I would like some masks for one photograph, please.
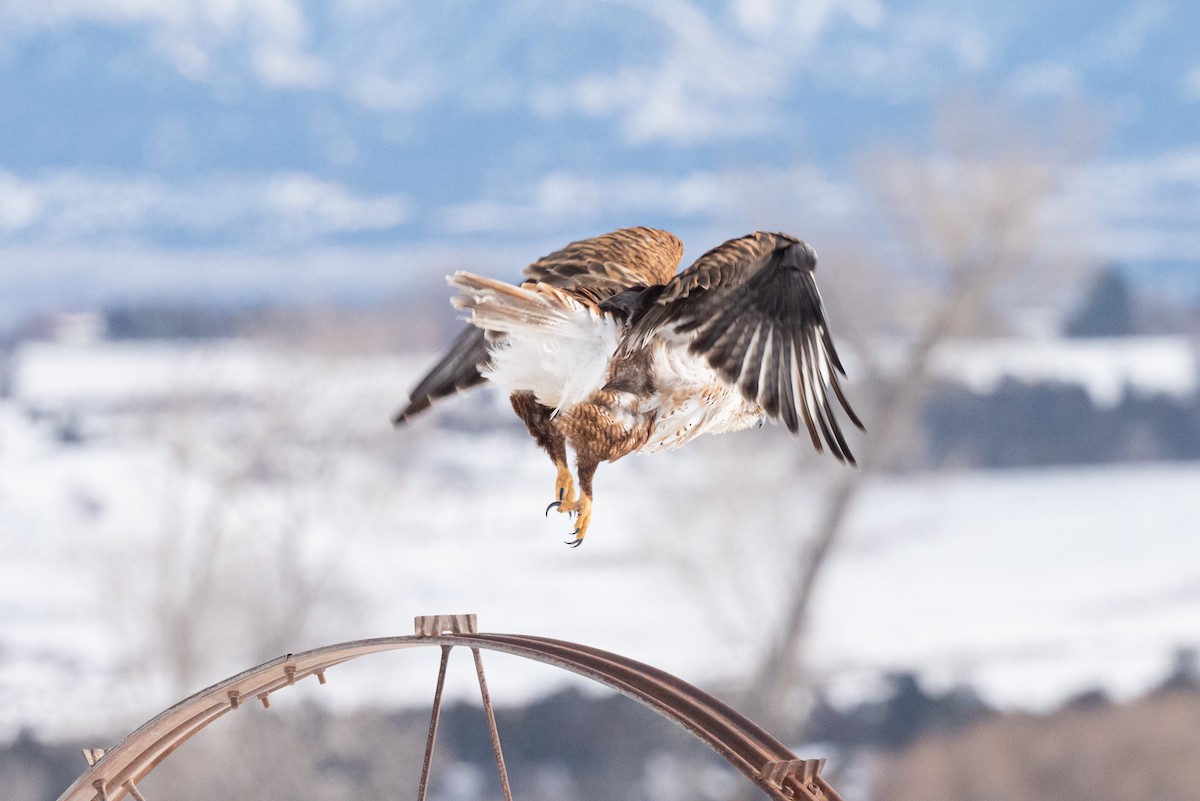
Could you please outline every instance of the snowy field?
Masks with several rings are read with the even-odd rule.
[[[696,443],[680,451],[600,467],[592,531],[582,549],[566,549],[567,520],[543,517],[554,472],[494,394],[450,401],[447,411],[394,433],[387,422],[424,360],[340,357],[228,343],[187,347],[159,345],[28,346],[16,355],[13,396],[0,401],[0,738],[27,726],[46,736],[127,730],[191,692],[268,658],[338,641],[410,633],[414,614],[476,612],[482,629],[554,636],[604,648],[646,661],[715,691],[746,670],[769,636],[801,542],[838,467],[809,457],[777,427]],[[1174,647],[1200,643],[1200,463],[886,476],[874,481],[851,513],[849,535],[822,584],[808,652],[817,677],[841,697],[872,691],[883,671],[914,668],[941,685],[971,681],[994,703],[1038,708],[1097,684],[1119,695],[1139,692],[1160,676]],[[321,697],[347,703],[427,703],[433,678],[428,659],[381,659],[335,669]],[[502,664],[490,679],[497,699],[518,700],[554,688],[558,674]],[[1195,380],[1193,359],[1163,356],[1181,376],[1146,378],[1177,389]],[[1122,358],[1089,362],[1088,375],[1121,369]]]

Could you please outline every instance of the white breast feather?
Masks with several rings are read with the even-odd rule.
[[[703,433],[721,433],[748,428],[761,420],[761,411],[756,405],[745,402],[738,390],[723,383],[704,358],[689,353],[684,339],[661,335],[651,346],[653,350],[653,368],[658,392],[642,410],[656,410],[657,417],[649,440],[642,451],[672,450]]]
[[[558,327],[510,331],[492,354],[491,367],[484,370],[484,376],[510,392],[531,390],[539,403],[558,411],[584,401],[605,383],[610,359],[617,348],[618,332],[615,323],[610,319],[591,314],[585,310],[563,329]]]

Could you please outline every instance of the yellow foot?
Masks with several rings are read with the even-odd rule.
[[[586,495],[581,495],[577,502],[573,505],[573,509],[567,510],[560,506],[559,511],[570,511],[575,513],[575,528],[573,532],[574,539],[564,542],[571,547],[578,547],[583,541],[590,522],[591,510],[591,498]]]
[[[590,521],[591,509],[591,498],[588,494],[576,497],[573,477],[565,464],[556,464],[557,472],[555,487],[556,500],[549,504],[544,512],[547,517],[551,509],[555,509],[560,513],[570,514],[575,520],[574,539],[565,542],[572,547],[578,547],[582,542]]]
[[[573,478],[566,464],[557,466],[557,473],[555,485],[555,496],[556,500],[547,507],[545,513],[547,517],[550,509],[557,508],[561,511],[569,511],[574,508],[575,498],[575,492]],[[565,504],[568,508],[562,508]]]

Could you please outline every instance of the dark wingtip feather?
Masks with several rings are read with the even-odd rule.
[[[830,385],[844,410],[851,421],[859,430],[866,432],[865,425],[858,416],[845,396],[839,381],[836,376],[831,375]]]
[[[408,405],[391,417],[392,427],[399,428],[411,418],[429,408],[435,400],[476,386],[485,380],[479,370],[487,361],[488,357],[484,332],[472,326],[467,328],[456,338],[449,351],[421,380],[411,392]]]
[[[431,406],[431,401],[427,398],[424,398],[410,403],[403,409],[395,414],[391,419],[391,423],[394,428],[400,428],[407,423],[410,418],[418,414]]]

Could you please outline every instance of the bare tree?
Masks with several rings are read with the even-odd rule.
[[[1023,138],[1011,136],[1011,124],[995,128],[988,115],[957,114],[948,117],[945,146],[933,156],[883,155],[869,159],[867,181],[874,186],[886,215],[895,223],[896,241],[906,249],[908,263],[922,266],[928,294],[898,363],[886,368],[871,349],[860,353],[880,393],[866,416],[869,430],[857,470],[840,472],[829,485],[810,536],[794,556],[781,621],[748,685],[747,706],[768,727],[786,731],[796,718],[798,696],[805,689],[803,646],[815,593],[829,560],[846,531],[846,520],[870,478],[882,468],[895,463],[915,427],[917,403],[928,387],[936,351],[950,338],[979,329],[1000,289],[1039,262],[1039,216],[1061,173],[1063,161],[1049,156]]]
[[[353,611],[360,601],[345,562],[345,539],[384,527],[373,515],[385,513],[381,502],[402,480],[388,450],[375,450],[372,434],[355,425],[360,399],[335,383],[354,368],[352,359],[328,360],[305,343],[285,350],[261,343],[252,348],[257,381],[251,389],[224,386],[220,376],[147,403],[138,413],[141,436],[155,455],[155,468],[144,478],[145,532],[134,549],[113,552],[110,575],[135,578],[111,583],[107,619],[131,645],[129,671],[165,681],[164,690],[177,696],[232,665],[280,654],[321,635],[321,625]],[[389,436],[385,412],[380,411],[377,437]],[[200,360],[196,369],[219,369],[220,361]]]

